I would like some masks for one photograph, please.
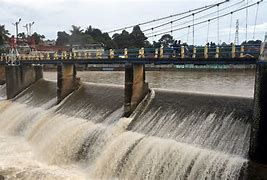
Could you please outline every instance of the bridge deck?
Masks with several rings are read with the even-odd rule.
[[[137,64],[152,64],[159,65],[170,64],[181,65],[185,64],[204,65],[210,65],[214,64],[223,65],[237,65],[256,64],[257,59],[255,58],[207,58],[209,59],[201,58],[196,59],[188,58],[182,58],[184,59],[178,58],[141,58],[143,59],[137,58],[130,58],[126,59],[120,58],[115,58],[113,59],[69,59],[47,60],[25,60],[19,61],[21,65],[22,64],[126,64],[130,63]],[[8,63],[4,61],[0,61],[0,64],[8,64]]]

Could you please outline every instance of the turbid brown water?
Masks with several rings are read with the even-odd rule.
[[[26,90],[12,101],[0,100],[0,174],[9,179],[166,179],[237,179],[241,177],[247,166],[247,151],[248,151],[252,101],[254,81],[254,71],[237,71],[193,71],[147,72],[147,80],[152,88],[152,92],[147,102],[142,104],[131,118],[122,118],[124,72],[78,72],[78,76],[85,82],[83,87],[74,93],[60,104],[56,105],[56,81],[41,80]],[[56,80],[56,72],[45,72],[45,79]],[[5,85],[0,88],[0,95],[4,97]]]

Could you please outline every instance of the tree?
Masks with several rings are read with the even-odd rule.
[[[35,44],[40,44],[38,43],[42,42],[45,37],[44,35],[39,34],[35,32],[32,34],[32,36],[34,40]]]
[[[20,33],[18,33],[18,37],[24,39],[26,39],[26,36],[24,32]]]
[[[129,32],[125,30],[123,30],[121,34],[116,33],[116,34],[113,35],[113,41],[115,41],[115,42],[118,46],[118,48],[127,48],[132,47],[132,44]]]
[[[85,41],[83,37],[84,33],[82,32],[85,30],[81,29],[81,27],[73,25],[72,26],[72,30],[69,31],[71,32],[70,39],[70,43],[73,44],[84,44],[84,40]]]
[[[57,36],[56,45],[67,45],[69,43],[70,39],[70,35],[64,31],[58,31]]]
[[[139,26],[135,26],[134,25],[133,30],[130,34],[131,44],[132,47],[139,48],[144,47],[147,42],[146,43],[147,38],[141,30]]]
[[[0,45],[1,45],[8,41],[9,37],[7,37],[11,34],[7,31],[9,30],[6,30],[4,25],[0,25]]]
[[[174,44],[175,40],[172,38],[174,37],[169,34],[166,34],[162,36],[159,40],[160,45],[162,45],[164,47],[170,47]]]

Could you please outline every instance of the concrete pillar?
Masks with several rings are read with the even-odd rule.
[[[5,73],[5,65],[4,64],[0,64],[0,85],[6,84],[5,83],[6,79],[5,76],[6,78]]]
[[[181,59],[184,59],[185,55],[185,47],[183,46],[181,46]]]
[[[261,56],[258,61],[256,67],[257,65],[256,72],[256,78],[254,96],[253,119],[252,127],[251,132],[250,148],[249,155],[251,161],[266,165],[267,165],[267,34],[265,37],[265,41],[262,45]]]
[[[57,95],[58,103],[60,102],[67,96],[75,90],[78,89],[80,83],[80,79],[76,77],[76,68],[74,64],[62,64],[57,66]]]
[[[236,48],[235,44],[232,44],[231,55],[232,58],[235,58],[236,56]]]
[[[204,58],[207,59],[208,57],[208,48],[207,44],[204,48]]]
[[[5,67],[6,81],[6,85],[7,99],[11,99],[13,98],[25,89],[38,80],[42,78],[43,78],[43,70],[42,66],[24,65],[8,65]]]
[[[240,48],[240,58],[244,58],[244,47],[243,44]]]
[[[149,91],[148,85],[145,81],[145,65],[143,64],[125,64],[125,91],[124,110],[124,115],[125,117],[129,117],[133,111],[134,111],[137,106],[148,93]]]
[[[193,51],[192,58],[194,58],[195,60],[196,56],[196,47],[193,47]]]
[[[215,58],[219,58],[219,56],[220,50],[218,46],[216,48]]]
[[[164,51],[163,47],[160,47],[159,52],[159,57],[162,58],[164,57]]]

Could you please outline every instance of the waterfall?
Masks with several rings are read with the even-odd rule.
[[[9,178],[52,179],[181,179],[240,179],[246,170],[247,162],[246,158],[249,144],[249,134],[251,114],[250,106],[252,101],[248,98],[219,96],[211,96],[199,94],[192,94],[155,90],[140,106],[131,118],[122,118],[123,110],[123,88],[119,86],[99,85],[91,83],[85,83],[80,89],[76,91],[59,104],[56,104],[56,82],[41,80],[21,93],[14,100],[0,100],[0,175]],[[1,85],[0,92],[4,91],[5,87]]]

